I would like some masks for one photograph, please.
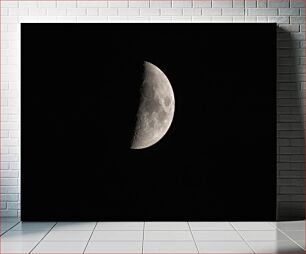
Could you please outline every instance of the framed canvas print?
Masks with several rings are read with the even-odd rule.
[[[276,24],[270,24],[138,23],[60,24],[25,24],[21,25],[21,126],[22,130],[21,145],[21,215],[23,221],[65,220],[144,221],[178,221],[182,220],[195,221],[276,220]]]

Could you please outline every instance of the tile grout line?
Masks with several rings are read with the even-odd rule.
[[[32,249],[28,252],[29,254],[33,252],[31,251],[35,251],[34,250],[39,244],[51,231],[55,226],[57,223],[57,221],[50,229],[38,242]]]
[[[230,224],[240,237],[242,238],[243,242],[245,242],[249,248],[254,252],[252,253],[256,253],[256,252],[248,242],[245,238],[244,240],[244,237],[240,234],[239,230],[237,230],[231,222],[229,222]]]
[[[9,231],[13,228],[20,223],[20,221],[18,222],[5,231],[2,233],[0,235],[1,236],[8,232]]]
[[[188,221],[187,222],[188,226],[193,240],[195,244],[197,251],[197,253],[200,253],[199,249],[196,242],[192,231],[190,225]]]
[[[144,246],[144,241],[145,227],[145,222],[144,220],[143,227],[143,233],[142,244],[142,248],[141,253],[143,254]]]
[[[288,235],[282,230],[278,228],[276,228],[278,231],[282,233],[293,242],[300,247],[305,251],[305,248],[302,246],[292,238]]]
[[[97,221],[94,227],[88,240],[85,247],[83,252],[82,253],[84,254],[86,250],[92,236],[98,223]]]

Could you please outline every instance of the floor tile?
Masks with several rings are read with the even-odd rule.
[[[147,241],[193,241],[192,235],[190,231],[145,231],[144,234],[144,240]]]
[[[177,241],[179,242],[144,242],[143,251],[143,253],[189,253],[187,254],[197,253],[197,251],[195,243],[190,241],[186,242],[181,242]]]
[[[199,250],[200,253],[253,253],[252,249],[244,242],[243,241],[239,242],[220,242],[214,241],[216,242],[197,242],[197,246]]]
[[[144,226],[144,222],[99,222],[96,227],[95,230],[133,230],[142,231]]]
[[[23,230],[28,231],[42,231],[40,230],[46,231],[50,230],[55,224],[55,222],[21,222],[12,228],[13,231],[19,231]]]
[[[39,231],[13,231],[11,230],[1,236],[1,241],[14,242],[28,242],[40,241],[47,233],[47,231],[43,232]]]
[[[267,241],[259,242],[261,241],[255,242],[251,242],[248,242],[253,249],[254,249],[256,253],[282,253],[291,254],[304,253],[304,250],[292,242],[290,241]]]
[[[233,222],[231,223],[236,230],[275,230],[275,226],[274,228],[269,222]]]
[[[274,231],[239,231],[239,232],[243,238],[247,241],[275,241],[288,240],[288,238],[282,233],[277,230],[272,230]]]
[[[91,241],[142,241],[143,239],[143,231],[94,231],[90,240]]]
[[[32,253],[83,253],[84,250],[86,246],[87,242],[40,242],[37,247],[36,247]]]
[[[203,231],[212,230],[219,230],[219,231],[223,230],[228,231],[228,230],[233,231],[235,230],[231,225],[229,222],[189,222],[189,223],[191,230],[205,230]]]
[[[242,239],[236,231],[192,231],[193,236],[196,241],[242,241]]]
[[[75,230],[79,231],[83,230],[88,231],[93,230],[96,224],[96,222],[58,222],[54,227],[52,230],[59,231],[66,231]]]
[[[305,249],[305,231],[303,230],[286,230],[288,231],[283,231],[285,235],[289,236],[290,238],[298,244]]]
[[[0,253],[27,253],[31,251],[35,246],[37,244],[36,240],[35,242],[1,242],[1,248]]]
[[[142,242],[89,242],[85,252],[86,253],[134,253],[142,253]]]
[[[53,231],[53,230],[49,232],[43,240],[44,241],[52,241],[56,242],[69,241],[73,242],[78,241],[88,241],[92,232],[93,231]],[[17,232],[19,231],[14,231]]]
[[[275,226],[280,229],[283,230],[304,230],[305,232],[305,221],[286,221],[282,222],[275,222]]]
[[[2,232],[4,232],[11,229],[12,228],[19,224],[19,222],[4,222],[3,224],[2,222],[0,227]]]
[[[188,231],[190,230],[189,226],[187,222],[145,222],[145,230],[188,230]]]
[[[0,217],[0,224],[2,225],[4,223],[16,223],[20,222],[20,219],[18,218],[4,217]]]

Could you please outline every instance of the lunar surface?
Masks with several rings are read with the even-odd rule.
[[[175,105],[174,94],[170,82],[164,73],[156,66],[148,62],[144,62],[144,76],[141,88],[141,95],[140,102],[137,114],[136,125],[134,135],[131,146],[132,149],[141,149],[149,147],[156,143],[165,135],[169,128],[173,119]]]

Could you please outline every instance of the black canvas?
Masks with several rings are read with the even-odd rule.
[[[21,126],[22,130],[21,145],[21,212],[22,220],[56,220],[149,221],[211,220],[215,221],[276,220],[276,24],[176,24],[21,24]],[[155,145],[142,149],[131,149],[144,69],[144,61],[156,65],[167,77],[172,87],[175,99],[175,110],[173,120],[167,133]]]

